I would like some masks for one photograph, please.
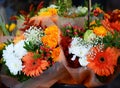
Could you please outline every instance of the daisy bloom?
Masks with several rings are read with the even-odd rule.
[[[23,57],[22,62],[23,60],[23,65],[24,67],[22,71],[24,71],[22,72],[28,76],[32,76],[30,77],[35,76],[39,76],[42,72],[43,74],[43,70],[44,70],[48,69],[46,68],[50,66],[49,65],[47,61],[45,60],[40,59],[42,58],[36,58],[38,59],[33,58],[34,54],[35,53],[29,52]]]
[[[13,75],[16,75],[22,71],[23,66],[22,65],[22,61],[13,56],[12,59],[10,56],[9,60],[7,60],[5,64]]]
[[[95,50],[96,53],[90,53],[95,55],[89,55],[88,59],[87,57],[89,64],[88,62],[88,67],[92,69],[97,75],[102,76],[108,76],[113,74],[114,72],[114,68],[117,64],[117,60],[119,55],[120,55],[120,51],[119,53],[118,49],[109,47],[105,50],[101,51],[100,52],[97,48],[96,50],[94,46],[93,52]]]
[[[94,33],[98,36],[102,36],[103,37],[107,35],[107,29],[106,31],[105,27],[101,26],[99,27],[95,27],[93,30]]]
[[[24,47],[25,44],[23,43],[26,41],[22,40],[20,41],[16,44],[14,46],[14,51],[13,52],[17,58],[22,59],[22,58],[26,53],[27,55],[27,51]]]

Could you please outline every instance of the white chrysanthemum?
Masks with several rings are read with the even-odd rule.
[[[82,63],[79,63],[82,65],[83,63],[83,66],[86,66],[84,64],[86,64],[87,63],[86,56],[88,53],[88,52],[92,46],[92,45],[84,43],[86,42],[81,39],[83,38],[76,37],[72,39],[71,46],[69,48],[69,54],[73,54],[73,56],[72,60],[74,60],[77,55],[81,60],[78,61]],[[85,62],[86,63],[84,63],[84,62]]]
[[[27,30],[26,30],[24,34],[26,38],[26,40],[32,42],[34,44],[41,44],[42,42],[41,43],[41,38],[44,34],[41,28],[37,28],[37,27],[32,26]]]
[[[3,54],[2,55],[4,59],[4,61],[5,61],[12,57],[13,56],[15,55],[13,55],[14,51],[14,46],[15,45],[11,44],[7,46],[6,47],[4,51],[3,49]]]
[[[15,58],[10,58],[10,59],[5,62],[7,63],[5,63],[10,71],[13,75],[17,75],[18,73],[18,72],[22,71],[23,66],[22,65],[22,61]]]
[[[14,47],[14,51],[16,51],[14,53],[16,57],[21,59],[27,52],[27,51],[24,47],[24,40],[21,40],[21,41],[17,43]]]

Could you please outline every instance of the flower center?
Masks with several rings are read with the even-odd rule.
[[[33,65],[37,64],[35,63],[37,62],[33,62]]]
[[[104,62],[105,60],[102,56],[100,59],[101,62]]]

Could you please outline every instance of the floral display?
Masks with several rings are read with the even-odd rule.
[[[116,74],[116,72],[119,66],[120,46],[119,48],[120,43],[119,40],[120,36],[119,28],[119,24],[118,20],[120,19],[116,19],[113,17],[118,17],[119,9],[114,11],[110,14],[103,12],[100,8],[96,8],[93,12],[94,15],[92,15],[97,17],[98,18],[92,21],[91,20],[90,27],[88,28],[82,28],[76,27],[70,24],[69,23],[64,26],[63,27],[61,39],[61,44],[63,48],[64,53],[67,60],[68,65],[73,68],[86,67],[94,72],[97,78],[104,83],[104,82],[108,82],[110,80],[107,78],[111,77]],[[110,21],[110,19],[116,20],[114,21]],[[104,81],[100,79],[104,77]],[[117,25],[117,28],[115,28],[115,25]],[[112,14],[112,18],[111,16]],[[113,25],[114,23],[114,27]]]
[[[57,83],[58,84],[83,85],[87,87],[92,88],[98,86],[103,85],[110,82],[118,75],[120,67],[120,31],[119,16],[120,10],[115,10],[111,12],[107,13],[98,7],[91,9],[90,20],[86,19],[88,10],[85,6],[71,7],[72,3],[69,3],[65,0],[58,0],[57,4],[53,4],[48,7],[43,7],[43,1],[35,8],[32,4],[29,8],[29,13],[24,11],[20,11],[21,14],[18,16],[11,17],[12,20],[17,20],[17,25],[13,24],[9,25],[3,25],[9,32],[13,31],[16,26],[18,28],[15,35],[11,40],[4,42],[0,43],[0,51],[2,58],[0,61],[2,64],[7,76],[14,77],[19,81],[18,85],[13,84],[13,88],[39,88],[37,87],[44,88],[49,88],[53,85]],[[60,20],[60,16],[67,18],[74,18],[78,17],[78,19],[82,18],[85,20],[76,24],[82,24],[82,26],[74,24],[71,22],[65,23],[64,25],[60,25],[65,20]]]
[[[54,25],[52,25],[43,30],[40,26],[39,28],[34,26],[30,26],[30,28],[26,29],[21,36],[18,36],[14,37],[13,41],[9,44],[4,47],[3,54],[3,59],[2,59],[5,64],[8,68],[8,69],[12,75],[21,75],[22,73],[26,76],[28,77],[32,77],[39,76],[44,70],[48,69],[48,67],[52,66],[57,60],[58,62],[59,57],[60,49],[58,45],[58,27]],[[1,47],[2,49],[2,44]],[[54,30],[54,34],[53,32]]]

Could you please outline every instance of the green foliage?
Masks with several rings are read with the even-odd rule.
[[[41,55],[40,54],[34,53],[33,59],[34,58],[35,59],[40,58]]]
[[[105,48],[109,47],[113,47],[120,48],[120,32],[114,31],[114,34],[109,34],[103,38],[103,42],[105,46]]]
[[[31,42],[25,42],[25,44],[24,48],[28,51],[34,52],[38,49],[38,45],[36,45]]]
[[[58,10],[58,14],[61,16],[65,14],[63,13],[67,11],[67,8],[64,2],[57,2],[56,5],[59,6]]]
[[[2,30],[2,31],[5,36],[9,36],[10,35],[8,30],[6,29],[5,24],[3,21],[2,17],[0,15],[0,30]]]

